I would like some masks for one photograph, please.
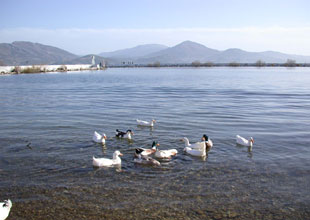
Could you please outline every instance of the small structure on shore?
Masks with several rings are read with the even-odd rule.
[[[91,65],[94,66],[95,66],[95,56],[93,54],[92,59]]]

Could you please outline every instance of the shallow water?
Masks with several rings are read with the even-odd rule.
[[[0,200],[9,198],[14,202],[9,219],[226,219],[310,219],[310,159],[310,68],[151,68],[121,68],[102,71],[21,75],[0,77],[0,180]],[[136,147],[150,147],[153,140],[159,141],[161,149],[176,148],[180,153],[170,161],[162,161],[161,167],[141,166],[133,163],[133,152]],[[202,134],[206,134],[213,140],[214,146],[205,159],[192,157],[183,153],[184,144],[179,140],[186,135],[192,143],[201,139]],[[121,169],[115,168],[93,169],[91,157],[111,157],[116,149],[123,153]],[[247,137],[253,136],[255,141],[252,151],[245,147],[235,145],[235,134]],[[135,135],[132,142],[114,138],[115,129],[132,129]],[[92,135],[95,130],[106,133],[108,139],[105,147],[92,142]],[[146,120],[156,118],[155,128],[138,127],[135,122],[136,118]]]

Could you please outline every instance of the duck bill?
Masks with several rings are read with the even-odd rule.
[[[123,156],[122,152],[121,154],[120,152],[119,156]]]

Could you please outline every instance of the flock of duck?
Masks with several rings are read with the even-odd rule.
[[[160,150],[158,149],[159,143],[153,141],[151,149],[141,148],[136,148],[134,154],[134,162],[139,164],[143,164],[159,166],[160,162],[156,159],[170,159],[178,153],[177,149]],[[182,140],[185,144],[184,152],[190,155],[198,157],[204,157],[208,151],[212,148],[213,144],[211,140],[207,135],[203,135],[200,142],[190,143],[188,138],[184,137],[183,136]],[[93,155],[93,167],[103,167],[120,166],[122,153],[117,149],[113,154],[113,159],[105,158],[95,158]],[[8,199],[1,203],[0,204],[0,220],[5,220],[9,215],[12,204],[11,200]],[[252,137],[248,140],[236,134],[236,143],[240,145],[247,146],[251,149],[254,143],[254,139]],[[132,129],[125,132],[116,129],[116,137],[131,140],[133,135]],[[93,135],[93,141],[105,145],[107,137],[105,134],[100,134],[95,131]],[[150,121],[136,120],[139,126],[144,126],[153,127],[156,122],[155,120]],[[151,157],[153,154],[155,158]]]
[[[178,153],[177,149],[172,149],[162,150],[158,149],[159,144],[154,140],[150,149],[142,148],[136,148],[134,155],[134,163],[154,165],[159,166],[160,162],[156,159],[170,159]],[[184,152],[192,156],[200,157],[204,157],[207,153],[213,146],[213,142],[208,136],[204,134],[201,139],[202,142],[190,143],[188,137],[183,137],[182,140],[185,144]],[[94,167],[104,167],[117,166],[121,165],[121,159],[120,157],[124,155],[117,149],[113,154],[113,159],[105,158],[95,158],[93,155],[93,163],[92,163]],[[252,137],[248,140],[238,135],[236,137],[236,143],[240,145],[247,146],[252,148],[254,141]],[[133,134],[132,130],[128,130],[125,132],[116,129],[116,137],[120,138],[124,138],[130,140],[132,139]],[[107,137],[105,134],[100,134],[95,131],[93,137],[93,141],[97,143],[101,143],[105,145]],[[145,121],[136,119],[138,126],[144,126],[153,127],[157,120]],[[154,154],[154,158],[150,156]]]

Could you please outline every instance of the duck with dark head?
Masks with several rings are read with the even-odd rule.
[[[129,129],[125,132],[121,131],[117,129],[116,130],[116,137],[121,138],[126,138],[130,140],[132,139],[133,131]]]
[[[213,143],[211,139],[209,139],[209,137],[205,134],[204,134],[201,140],[204,141],[206,146],[206,150],[208,151],[213,147]]]
[[[141,148],[143,147],[137,148],[136,147],[136,151],[135,155],[137,158],[140,153],[143,156],[148,156],[156,152],[157,148],[158,145],[159,147],[159,142],[158,144],[155,140],[154,142],[153,140],[152,147],[151,149]]]
[[[160,166],[160,162],[154,159],[153,158],[146,155],[142,155],[142,153],[145,151],[142,149],[136,148],[135,151],[135,155],[134,162],[140,164],[149,165],[153,165]]]

